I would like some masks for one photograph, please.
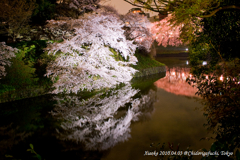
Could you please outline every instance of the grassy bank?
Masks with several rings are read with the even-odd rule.
[[[150,56],[136,52],[135,56],[136,56],[138,60],[137,65],[132,65],[133,68],[140,71],[144,69],[157,67],[164,66],[166,65],[164,64],[159,62],[153,58],[150,57]]]
[[[161,72],[165,72],[166,68],[165,69],[165,64],[159,62],[149,56],[148,55],[136,52],[135,56],[136,56],[138,60],[137,65],[132,65],[133,68],[139,71],[136,73],[135,73],[134,77],[141,77],[148,76],[154,74],[160,73]]]

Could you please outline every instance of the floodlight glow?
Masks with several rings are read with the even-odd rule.
[[[207,62],[205,61],[203,61],[202,65],[207,65]]]

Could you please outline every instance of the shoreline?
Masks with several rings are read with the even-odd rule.
[[[36,97],[44,95],[49,94],[49,90],[51,90],[47,87],[42,87],[41,86],[37,87],[30,88],[23,90],[19,90],[9,91],[4,93],[0,95],[0,103],[5,103],[14,101],[23,99]],[[132,79],[137,78],[142,78],[147,77],[161,73],[165,73],[166,71],[166,66],[161,66],[157,67],[147,68],[143,69],[135,74]]]

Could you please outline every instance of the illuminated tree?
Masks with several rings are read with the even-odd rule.
[[[100,0],[71,0],[69,4],[70,8],[73,8],[83,10],[83,11],[88,10],[96,10],[96,9],[99,4]]]
[[[183,0],[123,0],[135,6],[148,10],[159,13],[159,15],[166,14],[166,11],[167,13],[172,15],[171,19],[169,19],[170,24],[175,27],[176,26],[182,26],[181,30],[180,37],[184,43],[194,41],[196,37],[193,33],[195,31],[201,29],[201,19],[211,17],[215,15],[220,11],[225,10],[231,10],[240,9],[239,5],[238,7],[232,0],[233,3],[222,6],[221,3],[224,1],[220,0],[191,0],[187,1]]]
[[[172,17],[171,15],[166,18],[158,22],[156,22],[152,23],[151,28],[151,33],[153,34],[153,38],[158,42],[158,45],[163,45],[161,46],[167,47],[167,45],[178,46],[182,44],[182,41],[180,39],[180,33],[182,26],[174,26],[174,27],[168,22]]]
[[[100,4],[99,4],[101,0],[60,0],[58,5],[57,6],[57,12],[58,14],[63,16],[72,17],[76,18],[81,14],[94,11],[98,8],[99,8]]]
[[[2,76],[6,76],[5,67],[3,67],[7,65],[10,66],[11,64],[12,63],[8,60],[10,59],[11,59],[11,58],[16,56],[15,53],[15,52],[19,51],[15,48],[13,48],[9,46],[5,45],[5,42],[0,42],[0,80]]]
[[[133,42],[126,39],[122,28],[124,24],[119,18],[113,15],[104,15],[100,12],[97,14],[90,14],[81,19],[65,21],[58,21],[50,20],[48,27],[53,29],[65,26],[74,29],[74,36],[70,39],[64,39],[64,42],[49,44],[46,49],[49,53],[57,56],[56,60],[48,64],[46,76],[51,77],[52,80],[56,89],[53,93],[65,92],[69,93],[72,92],[76,93],[80,90],[88,89],[86,90],[98,89],[107,87],[111,87],[117,84],[126,82],[132,79],[132,75],[137,71],[128,65],[137,63],[137,59],[134,55],[137,46],[133,44]]]
[[[150,26],[151,24],[149,20],[143,15],[141,15],[137,13],[128,13],[130,14],[126,14],[122,19],[124,21],[126,30],[125,34],[127,38],[127,39],[134,40],[134,41],[138,46],[138,48],[142,48],[146,50],[148,52],[150,52],[150,50],[153,40],[152,35],[150,31]]]

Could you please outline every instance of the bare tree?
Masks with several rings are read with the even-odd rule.
[[[29,28],[28,21],[29,23],[30,18],[35,7],[35,1],[33,0],[28,0],[30,1],[24,0],[11,0],[13,1],[7,0],[1,0],[0,3],[0,20],[2,28],[2,32],[8,33],[8,37],[9,35],[12,39],[14,43],[15,42],[18,35],[27,32]]]
[[[159,16],[159,19],[163,19],[167,15],[167,11],[171,11],[172,9],[172,5],[174,6],[178,5],[178,3],[182,0],[176,0],[173,2],[169,2],[169,0],[123,0],[126,2],[134,6],[148,10],[152,11],[153,12],[157,12]],[[168,4],[171,4],[171,7],[169,7],[170,5]]]
[[[102,0],[60,0],[59,3],[61,5],[66,5],[70,8],[73,8],[81,12],[93,11],[94,10],[101,4],[98,3]]]
[[[74,8],[80,10],[84,12],[87,10],[95,10],[99,4],[97,4],[101,1],[99,0],[71,0],[69,4],[70,8]]]

